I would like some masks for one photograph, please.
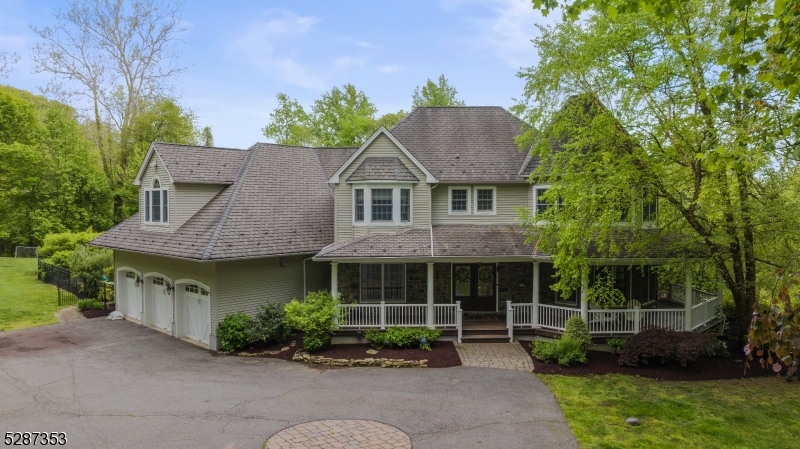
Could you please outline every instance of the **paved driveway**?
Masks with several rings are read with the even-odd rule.
[[[362,419],[387,423],[410,435],[414,448],[576,448],[577,443],[552,395],[532,373],[476,367],[422,369],[349,368],[324,370],[293,362],[221,356],[126,321],[94,319],[0,334],[0,434],[9,431],[66,432],[70,448],[261,448],[268,437],[281,429],[308,421],[327,419]]]

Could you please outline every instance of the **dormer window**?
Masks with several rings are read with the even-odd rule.
[[[155,224],[167,224],[169,220],[168,207],[168,189],[161,187],[159,179],[157,178],[153,180],[152,187],[144,190],[145,200],[145,222]]]
[[[365,183],[353,186],[353,224],[363,226],[374,226],[389,225],[394,226],[412,224],[412,190],[408,184]]]

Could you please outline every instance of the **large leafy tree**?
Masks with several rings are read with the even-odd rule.
[[[426,84],[421,87],[417,86],[414,91],[412,98],[412,110],[418,107],[435,106],[464,106],[464,102],[456,98],[457,92],[456,88],[450,85],[442,73],[436,82],[430,79],[427,80]]]
[[[590,244],[610,258],[624,250],[641,254],[648,243],[676,235],[675,244],[689,255],[697,255],[698,248],[713,261],[716,271],[734,299],[737,318],[733,328],[744,336],[757,295],[757,263],[780,265],[786,255],[775,249],[774,240],[791,247],[797,242],[800,223],[788,207],[798,191],[786,193],[797,186],[797,160],[791,157],[792,142],[781,139],[783,124],[794,112],[790,104],[779,102],[784,93],[755,73],[729,72],[719,62],[740,50],[742,41],[726,32],[725,23],[756,24],[752,16],[722,0],[681,2],[667,14],[646,7],[619,14],[596,8],[582,23],[565,22],[543,31],[534,42],[542,62],[519,73],[526,82],[524,98],[515,109],[531,126],[519,142],[542,160],[541,168],[531,177],[551,181],[550,199],[563,198],[563,206],[546,211],[547,225],[528,217],[530,226],[539,227],[554,253],[560,276],[557,288],[574,289],[588,269]],[[643,204],[659,201],[659,233],[647,232],[642,219]],[[762,101],[770,103],[770,121],[758,120],[764,110],[737,92],[758,92]],[[634,239],[623,245],[614,241],[620,219],[630,221]],[[767,39],[751,39],[748,48],[767,47]]]

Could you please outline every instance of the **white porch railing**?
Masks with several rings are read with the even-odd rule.
[[[702,297],[700,301],[695,303],[692,308],[691,324],[693,330],[703,326],[715,319],[721,312],[721,300],[717,295],[709,297]]]
[[[567,307],[546,305],[541,304],[538,306],[539,312],[539,321],[538,326],[542,328],[560,331],[564,330],[566,322],[570,317],[581,314],[581,310],[579,309]]]
[[[428,325],[428,304],[387,304],[383,301],[376,304],[341,304],[337,306],[340,312],[337,317],[337,326],[342,329],[354,329],[377,328],[384,329],[391,326],[415,327]],[[461,315],[460,302],[453,304],[435,304],[433,326],[437,328],[456,328],[461,330]]]

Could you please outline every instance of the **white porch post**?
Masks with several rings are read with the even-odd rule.
[[[692,274],[691,267],[688,263],[685,269],[685,290],[684,297],[685,301],[684,324],[684,331],[692,331],[692,318],[693,296]]]
[[[427,325],[430,329],[435,327],[434,292],[434,262],[428,262],[427,265]]]
[[[540,279],[539,262],[533,262],[532,303],[532,309],[531,328],[537,328],[539,325],[539,289]]]
[[[581,316],[584,321],[588,325],[589,320],[588,313],[588,303],[587,299],[588,291],[588,272],[583,274],[582,273],[581,282],[580,298],[581,302]]]
[[[337,298],[339,293],[338,290],[338,262],[331,262],[331,293],[334,298]]]

